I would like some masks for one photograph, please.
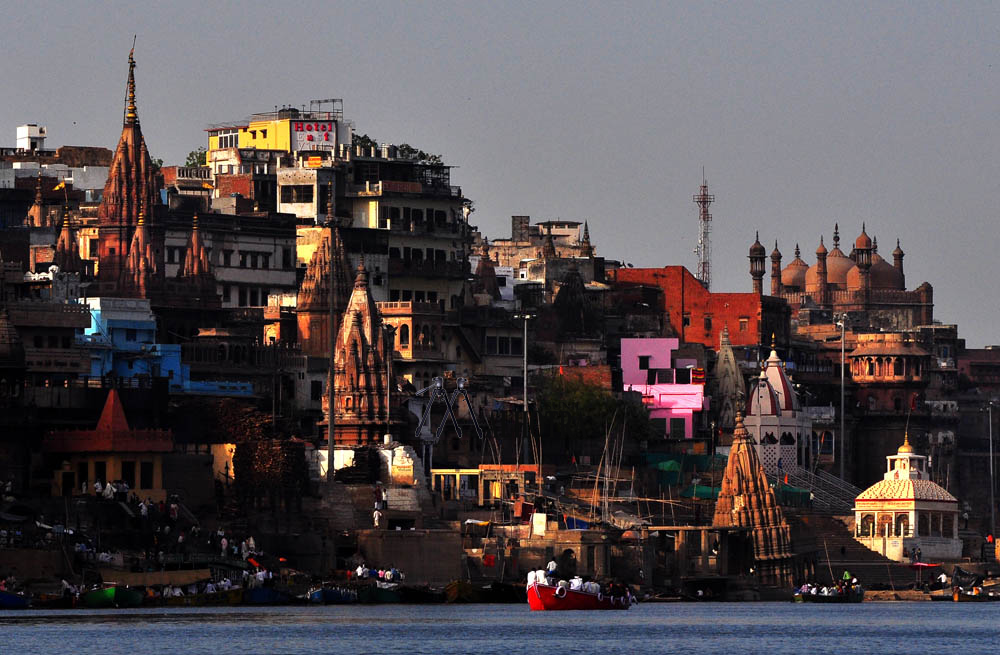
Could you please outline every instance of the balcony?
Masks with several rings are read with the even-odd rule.
[[[431,314],[440,316],[444,316],[444,311],[439,303],[429,302],[397,301],[386,301],[376,303],[381,314],[386,317],[399,316],[408,316],[420,314]]]

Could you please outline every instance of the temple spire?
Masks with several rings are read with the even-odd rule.
[[[134,37],[133,46],[129,54],[129,70],[127,86],[127,97],[124,123],[127,125],[135,125],[138,121],[136,102],[134,70],[136,65],[134,57],[134,49],[135,39]]]

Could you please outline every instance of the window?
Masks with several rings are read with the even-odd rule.
[[[508,337],[502,336],[498,337],[497,346],[497,354],[502,355],[510,355],[510,338]]]
[[[154,485],[153,478],[154,469],[153,466],[153,462],[146,461],[140,463],[139,472],[139,489],[152,489]]]
[[[683,368],[685,369],[675,369],[675,384],[691,384],[691,369]]]
[[[247,268],[248,262],[248,253],[242,251],[239,256],[239,268]]]
[[[712,317],[707,314],[704,318],[704,330],[709,333],[712,329]]]
[[[749,318],[745,317],[739,317],[739,332],[747,332],[749,325]]]
[[[393,289],[394,290],[390,290],[390,301],[395,302],[399,301],[399,299],[400,295],[399,290]]]
[[[414,293],[414,302],[425,302],[425,292],[421,290],[415,290]]]
[[[291,248],[283,248],[282,253],[282,268],[288,269],[293,267],[292,258],[292,253]]]
[[[249,257],[250,264],[250,268],[254,269],[258,268],[258,253],[251,253]]]
[[[511,337],[510,342],[510,355],[523,355],[523,339],[520,337]],[[460,349],[459,351],[459,357],[460,355]]]
[[[288,185],[280,187],[281,203],[312,203],[314,198],[314,190],[312,185]]]
[[[399,343],[402,348],[409,348],[410,332],[409,327],[407,324],[403,324],[399,329]]]
[[[89,257],[94,258],[98,257],[99,240],[95,239],[91,239],[88,246],[89,250]]]
[[[686,313],[682,315],[682,326],[685,327],[689,327],[691,324],[691,319],[690,314]]]
[[[136,461],[122,461],[121,466],[121,479],[132,489],[136,488]]]
[[[671,418],[669,423],[670,429],[670,439],[681,440],[685,438],[685,419],[681,418]]]
[[[650,355],[638,356],[639,364],[639,370],[648,370],[650,365]]]
[[[317,380],[313,380],[311,383],[311,401],[320,401],[322,398],[322,389],[323,385],[322,381]]]
[[[486,336],[486,346],[485,348],[486,354],[496,354],[497,350],[497,336]]]
[[[126,329],[126,341],[136,341],[137,335],[136,329]]]
[[[231,302],[231,288],[229,284],[224,284],[222,291],[222,298],[223,302]]]
[[[238,287],[238,304],[241,308],[247,306],[247,292],[246,288],[241,286],[242,287]]]
[[[402,290],[402,301],[407,302],[411,301],[412,299],[412,291],[410,290]]]
[[[94,461],[94,477],[95,481],[99,480],[103,483],[107,483],[106,462],[104,461]]]
[[[437,292],[435,291],[428,291],[427,294],[427,301],[431,303],[436,303],[438,299],[437,296]]]

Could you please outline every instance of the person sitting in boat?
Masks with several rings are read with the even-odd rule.
[[[209,594],[216,593],[218,590],[213,582],[209,581],[206,585],[204,591],[205,594]]]

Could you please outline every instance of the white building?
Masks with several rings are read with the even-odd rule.
[[[778,474],[780,469],[788,470],[796,467],[809,468],[808,444],[812,429],[812,419],[803,411],[796,393],[786,374],[784,364],[773,348],[757,380],[750,386],[747,407],[747,413],[744,423],[754,442],[761,462],[767,474]]]
[[[958,536],[958,500],[947,491],[929,479],[926,467],[927,457],[915,454],[905,437],[896,455],[887,456],[887,469],[883,479],[860,494],[855,501],[855,539],[868,548],[896,561],[913,561],[916,549],[920,549],[922,562],[961,559],[962,543]]]

